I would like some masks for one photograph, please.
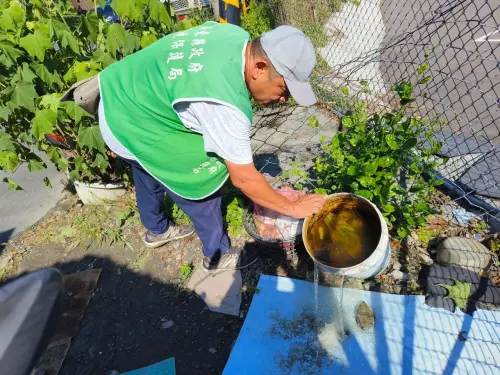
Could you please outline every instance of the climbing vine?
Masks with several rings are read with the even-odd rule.
[[[77,13],[70,1],[40,0],[4,0],[0,7],[0,170],[12,172],[22,163],[27,163],[29,170],[35,172],[47,167],[45,163],[34,151],[39,150],[45,153],[60,171],[67,172],[71,179],[93,182],[123,177],[123,173],[112,154],[106,148],[94,118],[73,102],[59,102],[62,95],[74,82],[93,76],[114,62],[147,46],[174,29],[173,12],[168,2],[164,4],[157,0],[113,0],[111,6],[119,17],[119,22],[108,24],[97,12]],[[7,176],[4,180],[11,189],[21,189],[13,179]]]

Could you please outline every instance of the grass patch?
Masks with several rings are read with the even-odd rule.
[[[186,279],[192,274],[193,269],[193,265],[190,263],[186,263],[182,265],[181,264],[179,271],[180,269],[180,275],[181,279],[185,280]]]

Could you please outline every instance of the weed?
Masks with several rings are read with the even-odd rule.
[[[224,225],[229,234],[233,237],[237,237],[245,234],[245,230],[243,224],[243,213],[247,203],[246,199],[240,191],[232,185],[229,180],[222,188],[221,195],[222,193],[222,210],[224,221]]]
[[[168,218],[169,218],[175,223],[179,225],[190,224],[191,220],[187,214],[175,203],[166,195],[164,201],[164,209]]]
[[[254,294],[259,294],[260,292],[260,290],[258,289],[256,284],[247,284],[246,287],[245,293]]]
[[[191,263],[186,263],[180,266],[180,277],[184,280],[188,278],[191,274],[193,270],[193,267]]]
[[[489,229],[489,225],[483,220],[478,220],[471,223],[472,231],[476,233],[483,233],[488,231]]]

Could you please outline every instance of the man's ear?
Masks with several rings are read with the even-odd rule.
[[[269,69],[269,62],[264,59],[257,59],[254,64],[252,75],[253,78],[256,79],[260,77],[264,74],[267,74],[267,70]]]

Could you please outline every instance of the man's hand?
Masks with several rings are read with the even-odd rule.
[[[295,202],[290,201],[285,197],[273,190],[262,174],[257,171],[253,163],[243,165],[232,163],[226,160],[225,162],[227,166],[233,185],[238,188],[254,202],[264,207],[268,208],[285,215],[300,219],[316,213],[321,209],[325,200],[326,196],[314,194],[304,196]]]
[[[292,217],[299,219],[301,219],[317,213],[320,211],[324,204],[326,197],[325,195],[314,194],[310,194],[302,197],[293,203],[294,206],[293,211]]]

